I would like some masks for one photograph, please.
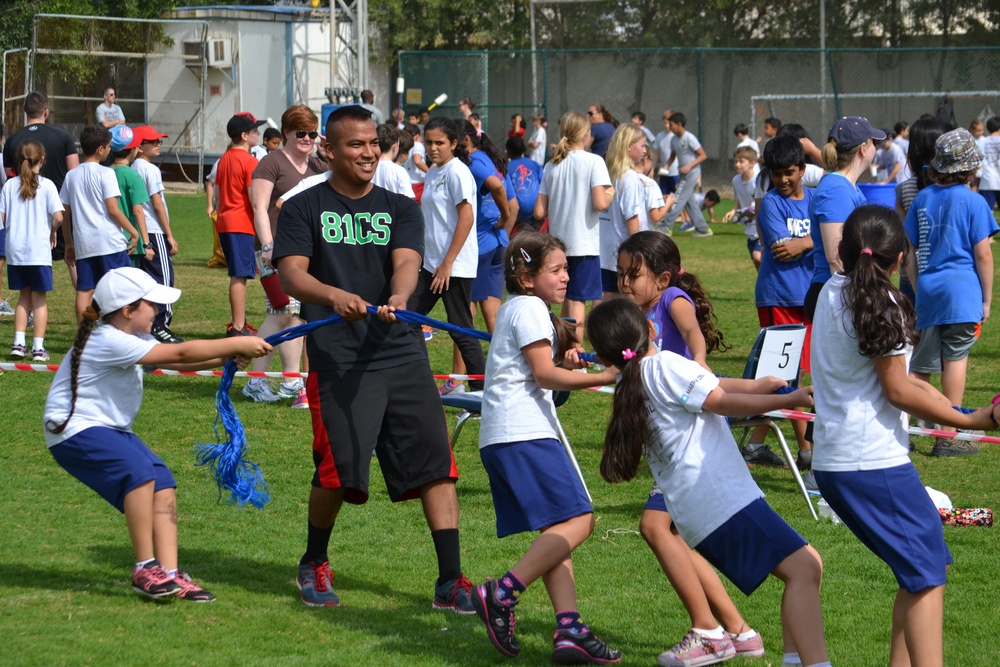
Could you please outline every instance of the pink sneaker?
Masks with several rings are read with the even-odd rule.
[[[164,571],[156,559],[139,569],[134,571],[132,579],[132,588],[135,593],[151,599],[156,599],[178,595],[182,589],[180,585]]]
[[[180,586],[181,590],[176,597],[195,602],[210,602],[215,600],[216,596],[210,592],[193,583],[192,579],[188,573],[178,570],[177,574],[174,578],[174,582]]]
[[[730,638],[738,656],[745,657],[761,657],[765,655],[765,650],[759,633],[746,640],[742,641],[738,639],[738,635],[729,634]]]
[[[293,401],[291,405],[291,409],[303,409],[308,410],[310,406],[308,398],[305,389],[301,389],[296,397]]]
[[[698,667],[721,663],[736,656],[736,650],[728,634],[716,641],[705,637],[691,629],[678,644],[669,650],[659,655],[657,664],[661,667]]]

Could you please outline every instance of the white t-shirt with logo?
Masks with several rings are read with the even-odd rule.
[[[66,427],[60,434],[54,434],[45,429],[45,440],[49,448],[88,428],[103,427],[129,432],[142,402],[143,390],[143,370],[136,365],[158,342],[147,334],[130,335],[109,324],[102,324],[92,332],[83,350],[77,380],[77,399],[74,413]],[[71,396],[71,355],[67,354],[56,372],[45,404],[43,424],[50,421],[61,423],[70,412]]]
[[[693,548],[742,509],[764,495],[753,480],[741,455],[725,417],[701,410],[703,403],[719,383],[718,378],[696,363],[668,350],[641,360],[642,383],[646,398],[649,431],[645,453],[656,483],[663,492],[666,505],[681,537]]]
[[[550,161],[544,168],[542,181],[539,187],[539,194],[548,196],[548,217],[550,233],[563,241],[567,248],[567,257],[598,256],[600,252],[599,214],[593,205],[592,188],[599,186],[611,186],[611,180],[604,158],[584,150],[571,150],[559,164]]]
[[[416,197],[412,187],[410,177],[405,168],[396,164],[390,160],[379,160],[377,164],[372,183],[392,192],[406,196],[412,199]]]
[[[163,234],[164,232],[153,206],[152,199],[155,194],[160,194],[163,208],[167,215],[169,224],[169,214],[165,197],[163,196],[164,188],[160,169],[147,160],[138,158],[133,161],[131,168],[142,177],[150,200],[142,205],[148,234]]]
[[[909,463],[908,415],[890,403],[878,379],[873,360],[860,354],[851,314],[844,306],[842,296],[850,280],[841,273],[835,273],[820,292],[813,320],[811,342],[811,375],[814,387],[815,408],[813,469],[825,471],[857,471],[889,468]],[[891,352],[888,356],[905,354],[907,368],[910,361],[911,347]]]
[[[65,210],[53,182],[45,177],[38,176],[38,185],[35,198],[22,201],[20,196],[21,178],[17,176],[8,180],[0,191],[0,213],[4,214],[0,222],[0,229],[6,228],[6,259],[9,264],[15,266],[51,266],[50,240],[52,229],[52,217],[55,213]]]
[[[72,230],[76,257],[80,259],[116,253],[127,249],[127,242],[120,228],[109,215],[106,200],[120,197],[120,191],[114,171],[95,162],[88,161],[69,171],[60,192],[60,201],[70,208]]]
[[[549,309],[540,297],[512,294],[498,311],[497,321],[487,359],[480,431],[480,448],[491,445],[518,442],[527,440],[558,437],[558,423],[551,390],[542,389],[537,383],[522,350],[526,345],[544,340],[554,345],[556,337]]]
[[[458,222],[458,205],[464,201],[472,206],[472,228],[453,265],[451,276],[458,278],[475,278],[478,270],[478,241],[476,231],[476,182],[469,168],[459,158],[453,158],[442,166],[433,165],[427,173],[421,203],[425,224],[425,247],[423,268],[432,273],[440,266],[450,248]]]
[[[619,247],[629,236],[626,220],[638,215],[638,231],[650,231],[647,201],[647,193],[639,174],[632,169],[623,175],[616,184],[613,198],[610,207],[599,214],[600,224],[600,265],[603,270],[617,271],[617,253]]]

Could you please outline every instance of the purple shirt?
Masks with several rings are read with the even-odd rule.
[[[682,336],[670,314],[670,308],[674,299],[682,298],[694,305],[693,299],[682,289],[675,287],[668,287],[663,293],[659,301],[646,314],[648,320],[653,322],[655,330],[654,343],[660,351],[669,351],[689,359],[693,358]]]

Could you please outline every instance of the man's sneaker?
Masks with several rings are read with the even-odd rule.
[[[619,650],[611,648],[589,630],[583,633],[575,633],[567,629],[557,629],[553,636],[554,647],[552,661],[558,664],[599,664],[616,663],[621,660],[622,655]]]
[[[158,561],[155,559],[133,573],[132,588],[135,593],[152,599],[156,599],[178,595],[183,588],[163,570]]]
[[[174,580],[181,588],[178,598],[194,602],[210,602],[216,599],[215,595],[193,583],[192,579],[188,573],[178,570]]]
[[[247,382],[242,391],[243,395],[256,402],[274,403],[280,400],[279,396],[275,394],[267,378],[250,378]]]
[[[974,455],[979,453],[979,448],[977,444],[971,441],[941,438],[936,438],[931,453],[932,456],[944,457],[963,456]]]
[[[728,634],[736,652],[736,655],[742,657],[764,657],[765,651],[761,637],[758,632],[751,638],[744,640],[739,640],[738,635],[732,634]]]
[[[446,380],[439,388],[439,394],[443,396],[451,394],[458,394],[465,393],[466,390],[463,382],[454,382],[451,380]]]
[[[7,299],[3,299],[5,300],[0,300],[0,316],[12,316],[15,314],[15,310],[10,305]]]
[[[235,329],[232,322],[228,322],[226,330],[226,337],[249,336],[254,336],[257,334],[257,330],[252,327],[249,323],[246,323],[242,329]]]
[[[304,388],[303,388],[292,402],[291,407],[293,409],[303,409],[308,410],[310,406],[307,394]]]
[[[812,470],[808,470],[802,477],[804,485],[807,491],[811,491],[819,494],[819,489],[815,479],[815,476]]]
[[[691,234],[691,238],[705,238],[714,236],[714,232],[710,229],[703,232],[701,231],[696,231]]]
[[[796,462],[797,467],[801,470],[806,470],[811,468],[813,449],[807,450],[800,450],[797,455]]]
[[[317,607],[339,606],[339,598],[332,588],[335,577],[334,573],[330,570],[328,562],[299,564],[296,583],[301,592],[301,599],[307,605]]]
[[[696,228],[693,222],[688,221],[681,224],[679,231],[682,232],[693,232]]]
[[[44,348],[41,348],[32,350],[32,363],[42,363],[46,362],[50,360],[50,356]]]
[[[293,399],[297,398],[299,394],[304,388],[304,384],[301,378],[298,378],[290,384],[286,384],[283,382],[279,384],[277,394],[280,398]]]
[[[422,330],[425,341],[430,341],[433,337],[433,330],[430,326],[426,325],[422,325]]]
[[[436,584],[434,598],[432,604],[432,609],[451,611],[465,615],[471,615],[476,613],[472,600],[472,584],[463,574],[459,578],[441,583]]]
[[[12,358],[24,358],[27,354],[27,350],[26,345],[22,344],[12,344],[9,356]]]
[[[783,457],[773,452],[768,445],[760,445],[757,449],[751,450],[745,446],[742,450],[744,460],[748,465],[757,464],[775,467],[787,467],[787,463]]]
[[[728,634],[721,639],[715,640],[707,638],[691,629],[677,645],[659,655],[658,660],[659,667],[696,667],[721,663],[735,657],[737,653],[733,643]]]
[[[165,324],[153,324],[151,331],[151,335],[157,340],[162,343],[166,343],[173,344],[182,343],[184,339],[175,335]]]
[[[476,613],[486,626],[488,638],[501,653],[509,657],[516,657],[519,653],[520,647],[515,635],[515,618],[514,607],[516,602],[507,605],[496,598],[497,581],[488,577],[481,586],[474,587],[472,591],[472,602]]]

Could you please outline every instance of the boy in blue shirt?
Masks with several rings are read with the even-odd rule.
[[[801,142],[792,136],[776,136],[765,145],[763,153],[764,168],[768,170],[773,187],[761,200],[757,217],[758,235],[763,252],[755,287],[755,295],[760,327],[783,324],[806,324],[803,303],[813,274],[812,243],[809,207],[812,191],[802,186],[802,179],[805,169],[805,155]],[[785,461],[761,444],[768,429],[757,428],[753,433],[743,452],[746,462],[780,465]],[[811,462],[811,443],[805,439],[805,422],[795,421],[793,426],[798,443],[800,464]],[[802,352],[802,367],[809,372],[809,334],[808,330]]]
[[[930,164],[935,183],[920,191],[908,211],[904,224],[911,245],[906,266],[912,283],[916,289],[916,326],[921,338],[910,361],[910,374],[927,382],[932,373],[941,373],[942,392],[953,405],[962,405],[969,351],[978,338],[981,324],[989,317],[993,283],[993,258],[989,240],[999,230],[985,199],[966,186],[982,162],[983,155],[971,134],[964,128],[942,134],[936,141],[935,156]],[[978,454],[978,447],[972,442],[937,438],[931,452],[935,457]]]

